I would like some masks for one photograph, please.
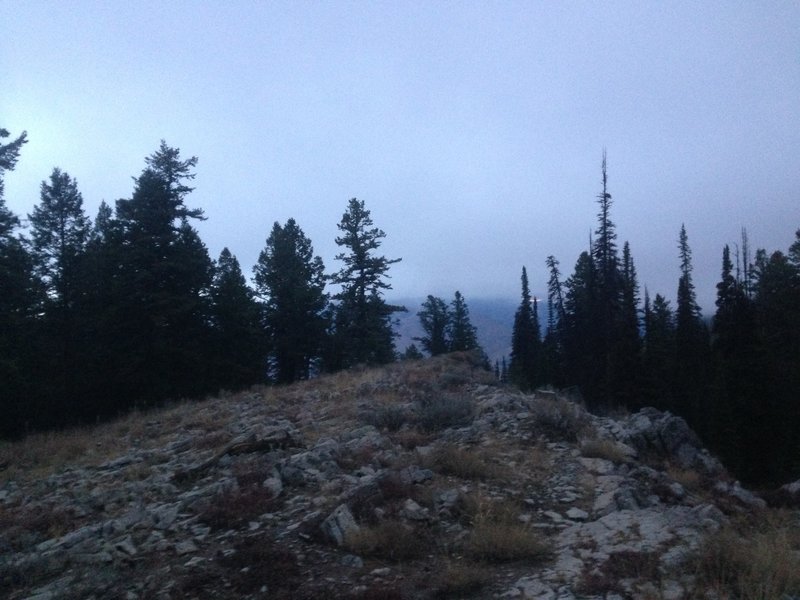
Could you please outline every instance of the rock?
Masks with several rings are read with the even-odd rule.
[[[720,481],[715,484],[714,489],[717,492],[728,496],[736,501],[743,506],[752,509],[762,509],[766,508],[766,502],[761,498],[749,491],[741,487],[738,481],[732,483],[728,483]]]
[[[566,515],[569,519],[577,521],[584,521],[588,519],[590,515],[586,512],[576,507],[571,507],[566,513]]]
[[[198,551],[198,548],[194,542],[190,539],[179,542],[175,545],[175,550],[178,556],[182,556],[188,554]]]
[[[128,536],[114,542],[113,547],[115,550],[129,557],[134,557],[137,553],[137,549],[133,542],[132,538],[129,534]]]
[[[400,514],[403,517],[410,520],[421,521],[427,520],[429,517],[429,513],[428,509],[422,507],[412,499],[406,499],[403,504]]]
[[[320,527],[324,535],[338,546],[342,546],[346,539],[347,535],[357,531],[360,529],[348,507],[345,503],[337,507],[322,523]]]

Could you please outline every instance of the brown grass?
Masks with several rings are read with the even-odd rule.
[[[711,590],[720,598],[732,597],[741,600],[767,600],[796,597],[800,594],[800,524],[796,513],[772,511],[760,519],[744,523],[732,523],[708,538],[698,553],[695,564],[699,586],[704,592]]]
[[[345,544],[348,549],[356,554],[363,556],[383,559],[395,562],[403,562],[426,557],[433,549],[433,541],[427,532],[395,520],[387,520],[372,526],[364,526],[348,535]]]
[[[505,499],[489,498],[480,493],[463,495],[458,505],[463,519],[472,526],[472,530],[463,545],[462,550],[467,557],[484,562],[506,562],[520,560],[539,562],[551,557],[551,549],[549,541],[542,537],[540,533],[519,521],[520,508],[515,502]]]
[[[628,458],[625,452],[621,449],[617,443],[612,440],[595,438],[591,438],[584,441],[580,444],[581,455],[587,458],[598,458],[608,460],[616,464],[620,464],[626,462]]]
[[[464,479],[473,479],[482,480],[495,478],[503,474],[503,469],[498,465],[489,462],[476,452],[448,444],[439,448],[425,459],[426,466],[440,473]]]
[[[439,599],[462,598],[477,593],[491,581],[491,572],[480,564],[448,561],[438,572],[434,580],[429,586],[434,590],[434,597]]]

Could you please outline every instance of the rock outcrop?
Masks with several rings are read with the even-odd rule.
[[[458,356],[332,376],[284,389],[261,388],[252,392],[128,418],[128,448],[100,461],[80,458],[38,467],[40,474],[7,468],[0,476],[0,596],[41,600],[69,597],[96,598],[422,598],[447,597],[560,599],[582,598],[684,598],[696,584],[692,558],[705,539],[736,512],[760,510],[764,502],[731,480],[682,419],[650,408],[619,419],[594,417],[570,401],[500,388],[467,357]],[[110,425],[82,432],[88,448]],[[433,399],[443,399],[434,418],[425,418]],[[457,418],[447,425],[448,405]]]

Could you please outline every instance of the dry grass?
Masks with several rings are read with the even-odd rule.
[[[357,531],[350,533],[345,540],[345,545],[350,551],[362,556],[384,559],[395,562],[403,562],[426,557],[433,549],[433,539],[424,531],[396,520],[386,520],[372,526],[363,526]]]
[[[548,559],[551,555],[550,545],[537,531],[518,523],[513,524],[503,523],[480,522],[474,526],[472,531],[466,541],[464,548],[465,554],[474,559],[492,563],[522,560],[530,562],[540,562]]]
[[[730,524],[708,538],[698,553],[695,564],[699,588],[704,594],[711,589],[718,598],[735,598],[739,600],[768,600],[797,597],[800,593],[800,525],[797,514],[773,510],[757,521]]]
[[[559,397],[553,398],[537,398],[530,408],[533,415],[531,428],[534,435],[541,436],[553,441],[562,441],[575,442],[586,430],[589,424],[588,419],[582,407],[575,402]]]
[[[452,427],[462,427],[468,425],[473,419],[475,410],[474,401],[469,395],[459,393],[447,392],[432,395],[422,399],[419,406],[417,419],[419,427],[424,431],[431,432],[440,431]]]
[[[492,479],[502,476],[505,472],[500,465],[494,464],[487,461],[477,452],[461,448],[455,445],[447,444],[439,448],[425,459],[425,465],[442,474],[449,475],[463,479],[478,480]]]
[[[515,502],[500,498],[490,498],[478,493],[462,496],[458,506],[463,518],[473,527],[462,548],[464,555],[474,560],[493,563],[523,560],[539,563],[551,557],[551,545],[539,532],[519,521],[520,508]]]
[[[580,445],[581,455],[588,458],[598,458],[608,460],[616,464],[620,464],[625,462],[629,459],[626,454],[615,441],[607,439],[591,438],[583,441]]]
[[[429,585],[434,591],[434,597],[439,599],[462,598],[476,593],[486,586],[491,580],[491,572],[480,564],[448,561],[438,572],[433,582]]]
[[[686,490],[692,493],[697,493],[701,491],[705,488],[706,484],[702,475],[695,470],[677,467],[673,465],[669,465],[666,470],[666,474],[674,481],[680,484]]]

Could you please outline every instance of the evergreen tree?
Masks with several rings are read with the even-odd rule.
[[[420,342],[424,350],[433,356],[445,353],[449,350],[447,335],[450,319],[450,314],[447,305],[443,299],[428,294],[426,301],[422,304],[422,308],[418,314],[425,336],[413,339]]]
[[[753,479],[757,483],[793,480],[800,474],[800,457],[797,451],[800,446],[800,398],[797,392],[800,387],[800,269],[796,262],[797,240],[786,254],[778,250],[764,258],[755,281],[755,304],[758,334],[761,350],[760,390],[755,400],[758,419],[750,424],[751,439],[772,440],[769,445],[750,466]]]
[[[447,330],[449,347],[449,351],[453,352],[480,349],[477,338],[477,332],[475,327],[470,323],[469,310],[465,300],[460,292],[456,291],[450,307],[450,318]]]
[[[703,404],[708,398],[706,386],[709,343],[707,329],[702,319],[701,310],[696,301],[696,295],[692,277],[691,252],[685,227],[682,225],[679,237],[680,275],[678,287],[676,319],[676,350],[675,409],[681,415],[702,435],[706,434],[709,424]]]
[[[19,232],[20,219],[7,208],[4,195],[4,178],[6,171],[12,171],[16,165],[21,148],[28,141],[25,132],[9,143],[3,145],[2,140],[9,136],[9,131],[0,128],[0,291],[0,367],[0,416],[0,435],[7,436],[22,433],[30,421],[35,418],[38,402],[36,384],[30,375],[32,362],[37,359],[35,349],[31,348],[30,340],[33,332],[35,309],[39,301],[39,293],[34,283],[32,259]]]
[[[334,311],[332,337],[326,360],[327,370],[335,370],[359,364],[384,364],[394,360],[395,354],[392,326],[392,314],[406,308],[387,304],[383,297],[383,291],[392,289],[387,280],[389,267],[402,259],[390,259],[376,254],[386,233],[375,227],[364,202],[354,198],[349,201],[347,210],[338,225],[342,235],[336,238],[336,244],[348,250],[338,254],[335,259],[343,262],[343,268],[331,277],[332,282],[341,286],[341,291],[333,297],[338,301]]]
[[[512,336],[511,360],[509,368],[509,373],[511,380],[523,389],[531,389],[541,383],[541,337],[536,302],[531,298],[526,268],[523,266],[521,278],[522,295],[521,302],[515,314]]]
[[[550,273],[548,284],[547,317],[547,326],[542,346],[542,381],[557,386],[563,386],[565,382],[564,365],[564,328],[566,324],[564,307],[563,290],[559,268],[559,262],[551,255],[546,258],[546,264]]]
[[[212,327],[212,355],[210,366],[214,372],[212,379],[215,386],[222,388],[236,390],[263,380],[266,372],[265,346],[261,323],[261,310],[252,290],[247,286],[238,261],[226,246],[222,251],[215,267],[210,292]]]
[[[675,328],[674,315],[669,302],[661,294],[656,294],[651,307],[649,296],[645,290],[644,324],[643,373],[642,381],[644,400],[649,404],[661,409],[674,410],[673,393],[673,383],[675,368]]]
[[[162,141],[159,150],[146,159],[147,166],[136,180],[132,198],[117,201],[116,213],[121,233],[120,265],[115,290],[119,319],[112,325],[116,341],[115,354],[126,357],[115,377],[118,388],[136,396],[122,397],[123,402],[160,400],[168,397],[197,394],[208,384],[200,341],[207,330],[208,288],[210,284],[212,264],[207,252],[188,219],[203,219],[201,210],[188,208],[183,201],[192,189],[184,183],[193,179],[197,157],[180,160],[179,150],[169,147]]]
[[[641,347],[639,315],[639,290],[636,272],[627,240],[623,247],[623,253],[620,286],[620,320],[616,337],[613,384],[616,398],[624,405],[630,408],[641,406],[641,401],[638,397],[639,383],[637,379],[640,373],[640,357]]]
[[[270,349],[270,374],[277,383],[288,383],[309,377],[321,354],[326,327],[323,314],[329,300],[324,292],[325,283],[324,266],[321,258],[313,255],[313,245],[293,219],[289,219],[283,227],[276,222],[254,269],[256,288],[264,303],[265,323]]]
[[[83,351],[86,347],[82,332],[86,328],[80,316],[89,316],[81,311],[80,303],[85,294],[85,279],[83,275],[83,263],[90,231],[90,223],[83,210],[82,198],[75,181],[66,173],[57,168],[52,171],[49,182],[42,182],[40,202],[29,216],[32,239],[32,253],[36,272],[46,292],[44,307],[44,347],[49,360],[49,368],[43,371],[42,383],[47,382],[52,399],[50,403],[56,423],[80,414],[75,402],[80,400],[78,382],[84,379],[79,374],[85,361]]]
[[[417,360],[425,358],[416,345],[412,343],[407,347],[402,356],[402,360]]]
[[[605,362],[605,343],[601,329],[596,326],[599,320],[596,282],[597,272],[591,255],[585,251],[578,258],[573,275],[565,282],[564,309],[565,318],[564,341],[565,369],[570,383],[577,384],[589,408],[596,409],[602,404],[602,397],[600,393],[601,379],[604,374]]]

